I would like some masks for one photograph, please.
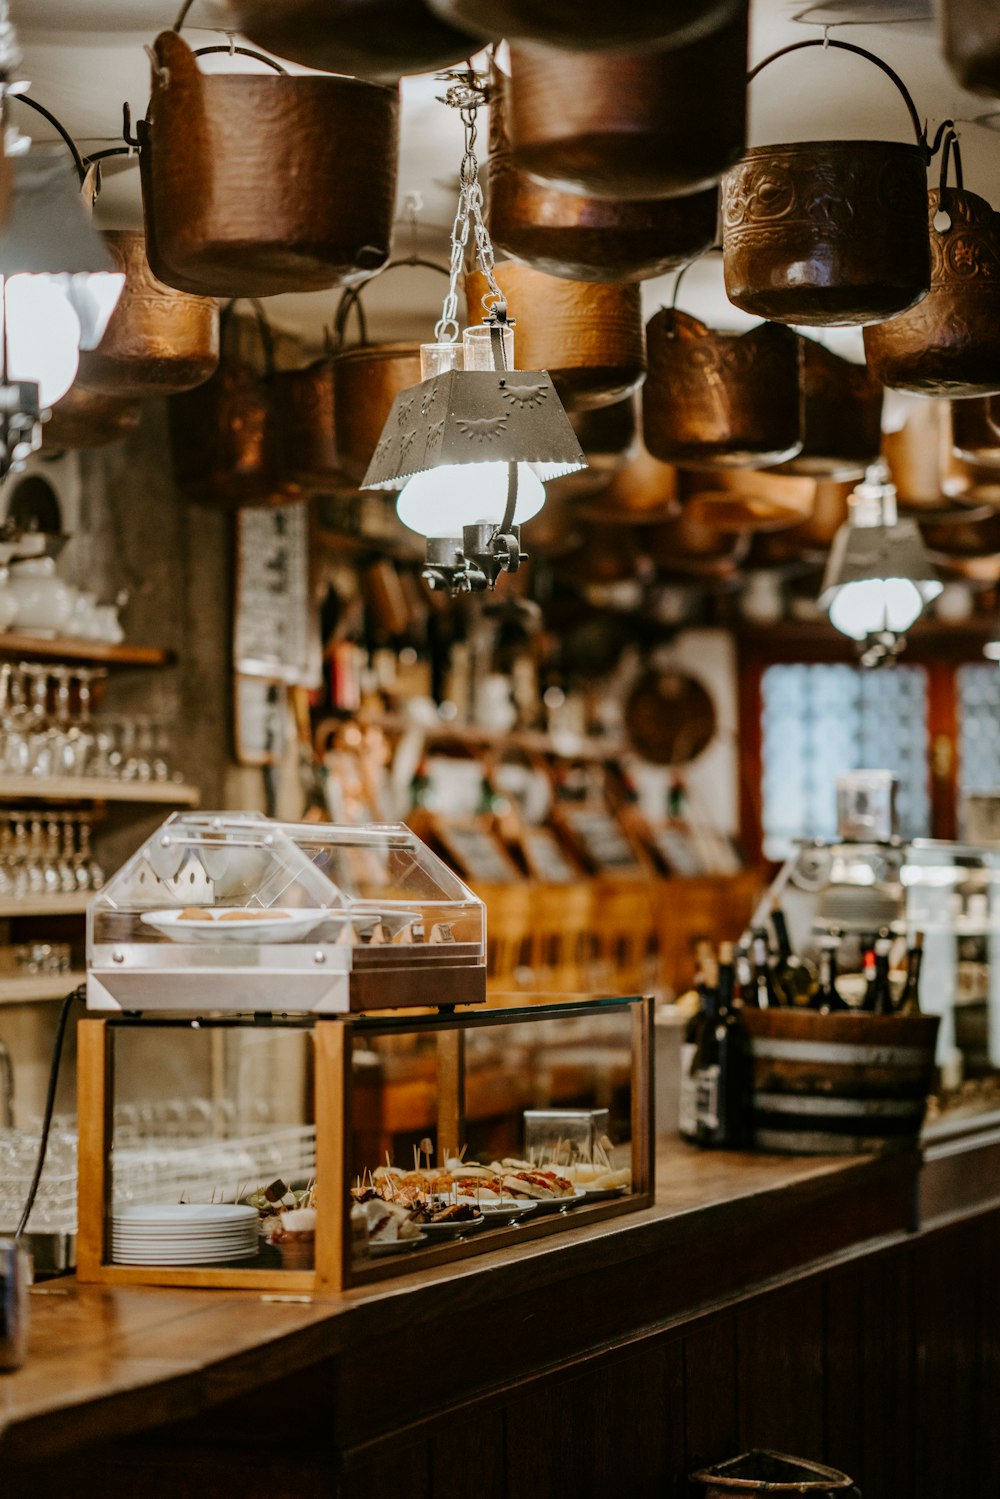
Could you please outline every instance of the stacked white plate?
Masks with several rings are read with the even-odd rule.
[[[202,1265],[248,1259],[257,1255],[259,1248],[259,1216],[256,1209],[245,1205],[168,1203],[156,1205],[123,1207],[112,1211],[110,1229],[111,1258],[114,1263],[144,1265]]]

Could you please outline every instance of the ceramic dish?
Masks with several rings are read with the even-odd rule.
[[[369,1255],[373,1258],[387,1257],[397,1253],[414,1249],[428,1240],[428,1235],[423,1231],[413,1237],[372,1243],[369,1244]]]
[[[588,1195],[585,1189],[581,1187],[576,1187],[572,1196],[560,1197],[545,1199],[532,1199],[538,1211],[542,1213],[551,1213],[570,1210],[578,1205]]]
[[[475,1232],[483,1228],[486,1222],[486,1217],[480,1213],[480,1217],[462,1221],[447,1221],[439,1223],[421,1223],[421,1233],[432,1240],[445,1240],[460,1237],[467,1233]]]
[[[303,939],[324,922],[335,922],[342,926],[349,918],[344,912],[322,909],[275,909],[272,913],[261,913],[260,918],[232,920],[185,918],[180,910],[157,910],[143,913],[140,920],[175,941],[218,944],[234,944],[252,942],[287,943]]]

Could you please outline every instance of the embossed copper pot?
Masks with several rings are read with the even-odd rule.
[[[746,118],[745,79],[748,15],[742,6],[735,17],[710,35],[674,49],[614,53],[561,51],[529,42],[511,42],[510,134],[513,159],[519,168],[563,188],[613,199],[647,199],[691,193],[713,185],[744,148]]]
[[[43,448],[50,451],[69,449],[87,449],[105,445],[125,436],[137,427],[141,416],[141,403],[119,396],[96,392],[74,384],[51,410],[50,418],[43,425]]]
[[[196,387],[208,379],[219,363],[219,314],[215,299],[194,296],[164,285],[152,274],[146,254],[145,237],[141,230],[104,230],[104,240],[117,266],[125,275],[125,286],[100,345],[94,350],[81,353],[78,380],[89,389],[117,395],[166,395]]]
[[[603,519],[635,524],[657,523],[674,517],[679,512],[677,469],[652,457],[645,445],[641,444],[624,465],[597,494],[583,502],[582,508],[587,514]]]
[[[394,208],[399,126],[398,91],[350,78],[201,72],[196,56],[177,33],[168,30],[155,39],[151,102],[146,120],[139,122],[140,166],[148,255],[154,274],[171,287],[205,296],[252,296],[329,288],[376,269],[387,259]]]
[[[811,515],[816,493],[816,481],[808,477],[745,469],[721,470],[715,473],[686,472],[682,469],[679,474],[679,495],[686,514],[695,522],[717,530],[729,532],[751,532],[780,529],[800,524]]]
[[[985,199],[963,189],[957,144],[958,187],[945,186],[950,138],[944,144],[941,188],[929,192],[928,211],[932,264],[930,293],[915,306],[899,316],[864,329],[865,349],[870,369],[886,386],[919,394],[964,398],[1000,393],[1000,217]]]
[[[479,0],[428,0],[432,10],[448,21],[468,29],[473,35],[492,40],[527,39],[570,50],[603,49],[620,50],[653,43],[660,47],[681,45],[716,30],[744,6],[744,0],[673,0],[667,5],[661,0],[631,0],[619,7],[608,6],[604,0]]]
[[[803,438],[801,451],[781,467],[783,472],[836,479],[860,478],[879,454],[881,439],[880,423],[883,397],[881,386],[865,366],[852,363],[812,339],[803,337],[800,341],[803,412]]]
[[[724,176],[721,189],[725,285],[730,301],[752,314],[780,322],[820,326],[867,324],[893,317],[918,302],[930,287],[930,250],[927,223],[926,142],[913,104],[897,76],[877,57],[851,44],[830,40],[828,46],[856,53],[874,62],[893,79],[904,95],[917,136],[917,144],[877,141],[801,142],[753,147]],[[778,50],[749,74],[751,80],[768,64],[789,52],[825,42],[809,40]]]
[[[461,62],[477,49],[472,32],[463,32],[438,17],[424,0],[228,0],[238,30],[256,44],[277,55],[325,72],[393,83],[404,75],[427,72]]]
[[[790,330],[765,323],[741,335],[717,330],[674,308],[663,308],[653,316],[646,328],[648,372],[643,392],[643,430],[648,450],[661,461],[708,467],[773,465],[795,456],[802,446],[802,421],[799,378],[800,342]]]
[[[495,279],[508,301],[510,315],[518,321],[515,334],[515,368],[547,370],[567,410],[584,410],[611,404],[629,396],[641,383],[646,371],[639,286],[635,285],[595,284],[548,276],[530,267],[508,262],[496,266]],[[476,270],[464,278],[470,323],[479,322],[482,295],[488,290],[485,278]]]
[[[662,274],[697,256],[715,241],[719,195],[715,187],[681,197],[647,200],[617,201],[563,191],[516,168],[511,157],[505,116],[508,81],[497,71],[490,89],[490,146],[487,221],[493,243],[517,260],[548,274],[583,281],[637,281]]]
[[[257,369],[226,347],[227,334],[233,320],[233,302],[222,310],[220,325],[221,354],[218,369],[202,387],[170,397],[168,405],[170,439],[175,479],[182,492],[194,502],[225,508],[247,505],[280,504],[300,497],[301,488],[282,473],[280,438],[274,402],[274,363],[270,332],[262,308],[253,304],[262,350],[262,369]]]

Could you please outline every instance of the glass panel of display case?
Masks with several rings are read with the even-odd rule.
[[[314,1265],[315,1215],[308,1210],[316,1163],[311,1031],[299,1027],[161,1024],[147,1022],[113,1025],[109,1031],[110,1121],[104,1247],[105,1262],[112,1265],[198,1270],[309,1270]]]

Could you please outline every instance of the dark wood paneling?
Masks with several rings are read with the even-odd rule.
[[[741,1309],[737,1319],[737,1356],[740,1448],[745,1449],[756,1447],[771,1448],[820,1461],[824,1450],[823,1285],[817,1277],[785,1289],[781,1295],[765,1296]]]
[[[824,1395],[825,1461],[851,1475],[860,1474],[863,1467],[864,1367],[863,1332],[863,1276],[856,1264],[827,1276],[824,1288]]]
[[[984,1290],[984,1232],[980,1224],[972,1224],[930,1237],[915,1257],[914,1301],[918,1331],[915,1364],[914,1431],[919,1432],[921,1455],[913,1487],[915,1499],[941,1499],[945,1495],[980,1494],[978,1476],[981,1433],[979,1427],[979,1311]],[[989,1267],[992,1282],[997,1267]],[[992,1283],[985,1288],[994,1294]]]
[[[686,1450],[689,1472],[736,1454],[739,1443],[739,1425],[737,1391],[737,1365],[736,1316],[728,1315],[707,1320],[684,1337],[685,1423]]]
[[[458,1414],[441,1429],[436,1430],[430,1440],[433,1499],[505,1499],[508,1492],[508,1474],[505,1447],[505,1411],[498,1405],[491,1405]]]
[[[862,1269],[863,1379],[863,1436],[865,1499],[898,1499],[911,1493],[914,1437],[913,1426],[913,1307],[910,1254],[899,1253],[874,1259]]]

